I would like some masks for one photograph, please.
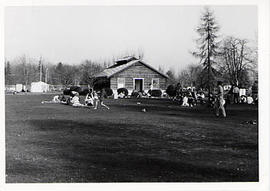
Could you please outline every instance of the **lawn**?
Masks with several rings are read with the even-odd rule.
[[[169,100],[149,99],[133,99],[105,100],[106,104],[110,106],[110,110],[103,109],[74,108],[70,106],[55,104],[41,104],[41,100],[50,100],[53,95],[6,95],[6,182],[10,183],[83,182],[177,182],[258,181],[258,125],[246,124],[242,122],[258,119],[258,108],[253,105],[229,105],[227,109],[228,118],[216,118],[209,109],[203,106],[191,108],[184,108]],[[142,112],[142,108],[146,108],[146,112]]]

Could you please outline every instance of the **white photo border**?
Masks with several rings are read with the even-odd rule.
[[[269,0],[166,0],[92,0],[33,0],[6,0],[1,1],[0,14],[0,26],[1,31],[0,42],[1,42],[0,53],[1,65],[0,70],[1,74],[4,74],[4,49],[5,45],[4,30],[4,11],[6,6],[94,6],[161,6],[178,6],[227,5],[253,5],[258,7],[258,38],[259,60],[258,68],[259,72],[259,129],[259,182],[250,182],[244,183],[240,182],[234,183],[79,183],[73,184],[69,183],[27,184],[5,184],[5,106],[4,83],[4,75],[0,75],[1,95],[0,103],[1,111],[0,150],[0,190],[3,191],[17,190],[24,191],[37,190],[41,191],[46,190],[105,190],[115,191],[128,190],[179,190],[192,191],[196,190],[203,191],[256,191],[266,191],[270,190],[269,183],[270,176],[269,175],[270,170],[269,165],[269,110],[270,106],[269,99],[270,98],[269,93],[270,86],[269,79],[269,55],[270,51],[269,46],[270,42],[269,23],[270,23],[269,16]]]

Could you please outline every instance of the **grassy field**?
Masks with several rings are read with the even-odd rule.
[[[21,182],[29,183],[36,182],[42,183],[49,182],[200,182],[205,181],[209,182],[224,181],[258,181],[258,125],[243,124],[244,121],[257,120],[258,116],[257,106],[241,105],[228,105],[228,118],[216,118],[208,108],[202,106],[193,108],[184,108],[169,100],[146,99],[104,100],[111,108],[110,110],[102,109],[95,110],[84,108],[74,108],[70,106],[55,104],[41,104],[41,100],[50,100],[53,95],[6,95],[6,182],[10,183]],[[147,112],[142,112],[142,108],[146,108]]]

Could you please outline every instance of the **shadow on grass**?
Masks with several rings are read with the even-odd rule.
[[[188,182],[247,181],[258,181],[258,172],[238,169],[231,166],[227,166],[223,167],[216,165],[216,158],[207,157],[202,160],[198,160],[191,155],[186,155],[180,152],[177,148],[186,147],[180,143],[174,147],[168,141],[157,134],[161,133],[157,130],[156,134],[147,130],[154,128],[153,126],[142,127],[138,125],[132,125],[113,123],[76,122],[71,120],[55,120],[33,120],[29,121],[32,133],[24,142],[40,159],[32,162],[26,161],[7,160],[7,174],[18,175],[17,179],[8,178],[6,182]]]

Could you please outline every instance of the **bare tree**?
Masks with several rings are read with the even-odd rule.
[[[178,79],[180,83],[183,87],[187,86],[191,86],[202,87],[205,82],[205,79],[202,79],[203,69],[200,65],[199,65],[192,64],[188,65],[187,69],[184,70],[179,74]]]
[[[241,39],[233,37],[227,37],[223,42],[221,49],[221,61],[219,65],[222,72],[223,73],[227,74],[227,77],[231,84],[243,84],[247,79],[246,75],[248,75],[248,72],[253,70],[257,66],[255,65],[257,57],[256,54],[254,57],[254,51],[252,51],[252,49],[248,47],[248,41],[244,39]]]

